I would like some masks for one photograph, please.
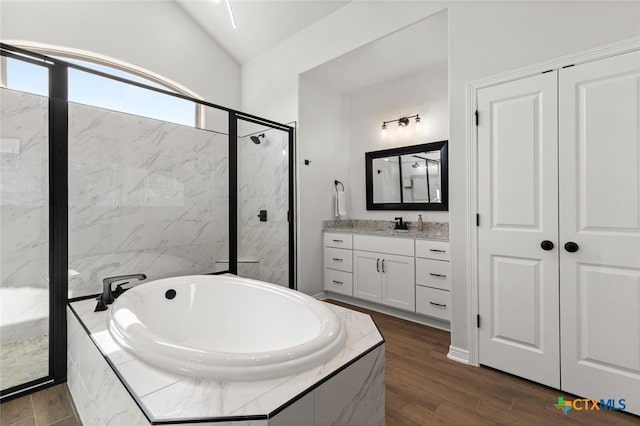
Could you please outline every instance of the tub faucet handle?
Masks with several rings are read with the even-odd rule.
[[[108,305],[113,303],[116,298],[126,291],[122,286],[129,283],[129,281],[119,284],[114,291],[111,289],[111,285],[115,282],[134,279],[140,280],[144,280],[148,277],[144,274],[131,274],[129,275],[124,275],[104,278],[103,283],[103,293],[97,297],[98,303],[95,309],[96,312],[106,310]]]

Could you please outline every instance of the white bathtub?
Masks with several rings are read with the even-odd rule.
[[[213,276],[189,276],[163,279],[142,284],[123,294],[109,309],[109,330],[116,342],[147,362],[163,369],[194,377],[222,380],[260,380],[291,375],[322,364],[338,353],[344,344],[346,333],[337,315],[321,302],[301,293],[275,285],[238,277],[217,275]],[[175,298],[169,300],[165,294],[170,290],[175,290]]]

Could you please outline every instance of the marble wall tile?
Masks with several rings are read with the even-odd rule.
[[[228,170],[227,137],[203,130],[78,104],[70,104],[69,147],[69,240],[70,298],[100,292],[102,278],[113,275],[145,272],[150,279],[215,271],[215,260],[229,255],[215,252],[224,245],[215,234],[223,229],[218,223],[227,223],[227,214],[220,207],[219,196],[228,197],[228,180],[225,176]]]
[[[384,347],[380,347],[368,354],[348,368],[348,374],[338,374],[322,385],[314,392],[315,400],[315,425],[357,425],[380,426],[385,425]]]
[[[48,216],[48,98],[2,88],[0,92],[0,179],[0,271],[0,287],[48,287],[48,241],[49,237]]]
[[[288,133],[277,130],[267,130],[260,146],[253,143],[247,138],[238,140],[238,176],[239,188],[238,199],[239,221],[239,239],[238,243],[239,257],[253,258],[259,260],[259,279],[288,287],[288,237],[289,233],[287,216],[288,208]],[[260,210],[268,210],[268,222],[260,222],[256,216]]]
[[[83,330],[74,314],[68,308],[67,317],[67,323],[69,344],[68,357],[68,381],[71,394],[83,424],[98,425],[107,425],[148,426],[149,422],[104,359],[87,334]]]
[[[314,392],[309,392],[309,393],[273,417],[269,418],[268,426],[288,426],[315,425],[315,397]]]

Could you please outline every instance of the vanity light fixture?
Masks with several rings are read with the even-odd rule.
[[[387,121],[383,121],[381,128],[381,136],[383,139],[386,137],[387,129],[387,124],[389,123],[398,122],[398,129],[401,133],[404,128],[408,126],[411,118],[415,118],[416,131],[420,130],[420,126],[421,119],[419,114],[408,116],[404,116],[397,119]]]

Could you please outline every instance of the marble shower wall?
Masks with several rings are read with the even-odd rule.
[[[260,145],[253,144],[248,137],[238,139],[238,182],[239,188],[238,201],[239,219],[238,242],[238,258],[258,259],[260,280],[285,286],[289,285],[288,268],[288,258],[289,236],[287,215],[289,202],[288,193],[288,133],[273,129],[265,132],[265,136]],[[268,222],[260,222],[257,216],[260,210],[268,210]]]
[[[69,296],[74,297],[101,292],[103,277],[123,274],[144,273],[151,279],[180,275],[214,272],[215,260],[229,254],[216,252],[216,222],[227,223],[226,216],[218,217],[219,207],[229,195],[226,191],[227,157],[222,155],[226,149],[227,137],[212,132],[74,103],[69,105]]]
[[[49,245],[48,145],[48,98],[7,89],[0,89],[0,287],[27,287],[48,288],[49,263],[48,256]]]

